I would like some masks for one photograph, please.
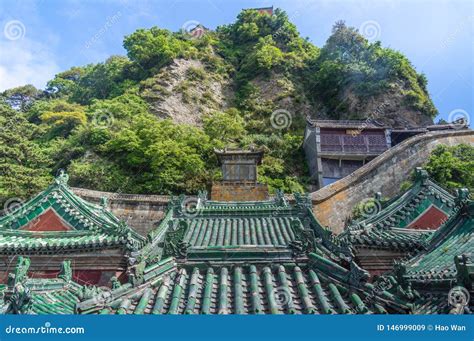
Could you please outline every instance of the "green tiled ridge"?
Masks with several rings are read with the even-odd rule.
[[[120,236],[108,235],[104,233],[90,234],[74,234],[70,235],[66,234],[62,236],[52,236],[42,235],[39,233],[35,233],[35,237],[25,234],[20,235],[0,232],[0,252],[6,253],[27,252],[51,252],[58,249],[71,248],[92,248],[123,245],[127,245],[127,241],[126,237]]]
[[[348,235],[349,244],[353,246],[365,246],[386,249],[395,249],[405,251],[414,251],[423,249],[426,245],[426,240],[435,232],[431,231],[409,230],[402,228],[392,228],[390,229],[370,229],[362,231],[363,232]]]
[[[142,286],[126,293],[120,297],[111,297],[105,309],[88,310],[89,312],[115,314],[314,314],[356,314],[377,313],[381,312],[376,304],[386,307],[381,310],[393,311],[392,304],[373,297],[364,291],[332,279],[322,271],[304,263],[275,263],[271,265],[258,264],[210,266],[206,264],[197,264],[193,266],[179,265],[162,275],[151,284]]]
[[[138,249],[144,244],[145,239],[121,221],[105,208],[105,204],[101,206],[86,202],[71,191],[64,179],[67,175],[62,174],[44,191],[36,196],[14,211],[0,218],[0,250],[11,250],[17,247],[21,249],[44,248],[48,246],[54,248],[66,246],[95,245],[107,245],[121,243],[127,244],[128,247]],[[24,231],[20,229],[49,209],[53,210],[74,230],[68,231],[43,232],[31,231]]]
[[[411,188],[401,195],[387,202],[381,210],[370,216],[354,222],[348,229],[357,229],[359,225],[372,225],[377,228],[397,227],[402,228],[407,226],[417,218],[427,209],[431,206],[438,208],[448,216],[452,214],[455,206],[455,197],[435,183],[427,178],[427,172],[417,167],[416,171],[417,175],[414,183]]]
[[[404,278],[410,281],[430,280],[439,281],[453,280],[457,273],[454,261],[455,256],[460,256],[464,254],[472,257],[474,249],[474,202],[467,203],[453,216],[430,238],[428,249],[402,265],[400,270]]]

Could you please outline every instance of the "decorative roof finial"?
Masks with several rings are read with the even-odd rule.
[[[100,202],[100,206],[104,209],[106,209],[108,205],[108,198],[104,196],[102,198],[101,196]]]
[[[460,188],[462,189],[457,189],[457,195],[455,201],[457,205],[461,205],[465,203],[469,200],[469,195],[470,193],[468,189],[466,188]]]
[[[59,185],[62,185],[67,186],[68,184],[69,177],[67,173],[63,170],[65,169],[60,169],[59,171],[59,175],[55,178],[55,182]]]
[[[420,167],[416,167],[415,172],[415,180],[423,183],[427,180],[429,176],[427,171]]]

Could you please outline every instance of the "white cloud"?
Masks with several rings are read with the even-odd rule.
[[[60,69],[56,62],[53,54],[48,45],[29,40],[25,37],[18,40],[9,40],[4,37],[0,37],[0,91],[14,87],[28,84],[32,84],[38,88],[44,88],[47,81],[53,78]]]

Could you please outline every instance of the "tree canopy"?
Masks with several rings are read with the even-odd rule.
[[[362,98],[377,94],[397,82],[404,83],[403,96],[424,115],[433,116],[435,110],[426,90],[426,78],[416,72],[406,57],[394,50],[382,47],[379,42],[370,43],[354,29],[338,21],[325,45],[320,49],[301,36],[284,11],[278,9],[271,15],[251,10],[242,11],[235,22],[207,32],[198,39],[186,32],[172,32],[156,27],[138,30],[123,38],[127,56],[113,56],[100,63],[73,67],[56,75],[43,90],[27,85],[7,90],[0,94],[0,141],[3,148],[0,152],[0,200],[4,202],[11,196],[25,198],[45,187],[60,168],[66,168],[70,174],[72,185],[108,191],[173,194],[193,193],[206,188],[221,175],[213,149],[228,146],[263,148],[266,152],[259,174],[259,181],[267,183],[271,190],[280,189],[288,192],[305,190],[309,180],[302,147],[305,118],[302,114],[292,114],[287,117],[292,123],[280,131],[271,126],[271,117],[283,102],[306,107],[319,100],[336,118],[341,110],[340,95],[349,86]],[[186,71],[186,80],[179,85],[184,100],[210,103],[202,119],[202,126],[178,125],[169,120],[157,117],[150,108],[168,91],[162,85],[170,76],[166,69],[177,59],[197,60],[204,68],[192,67]],[[461,184],[469,169],[469,160],[458,160],[456,151],[444,150],[431,162],[433,175],[450,186]],[[212,88],[200,98],[186,98],[186,86],[208,86],[209,79],[224,79],[229,81],[231,92],[225,106],[217,109],[211,105]],[[272,86],[266,91],[265,84]]]

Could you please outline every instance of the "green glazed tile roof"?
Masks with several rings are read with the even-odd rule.
[[[438,208],[448,216],[452,213],[455,207],[455,197],[442,188],[427,177],[426,171],[418,168],[415,182],[411,188],[401,195],[384,204],[382,208],[380,201],[375,212],[364,219],[355,222],[349,228],[357,228],[358,223],[365,225],[371,225],[377,228],[397,227],[402,228],[407,227],[410,223],[414,221],[431,206]]]
[[[47,189],[12,212],[0,218],[0,251],[24,250],[55,249],[63,247],[92,246],[98,246],[116,244],[126,244],[131,248],[138,249],[144,244],[145,239],[106,209],[105,205],[96,205],[85,201],[73,193],[66,183],[67,175],[62,174]],[[63,231],[45,232],[21,230],[21,228],[37,218],[46,211],[51,209],[73,229],[69,231]]]
[[[127,243],[127,238],[123,236],[116,236],[103,233],[90,234],[79,231],[70,232],[59,235],[57,233],[41,232],[35,232],[34,236],[25,231],[0,231],[0,252],[4,254],[9,253],[15,254],[19,252],[32,253],[48,253],[60,251],[89,248],[96,248],[112,246],[118,246],[122,245],[125,247]]]
[[[199,218],[191,220],[187,220],[189,227],[183,240],[190,243],[192,247],[234,246],[248,246],[252,245],[267,246],[287,246],[295,237],[291,224],[292,217],[276,217],[269,216],[258,218],[249,218],[245,217],[237,218]]]
[[[406,228],[409,224],[416,220],[422,213],[432,206],[440,210],[449,217],[456,212],[456,198],[426,177],[426,171],[417,168],[415,182],[411,188],[401,195],[383,204],[379,201],[373,214],[361,220],[353,221],[337,238],[342,244],[351,247],[361,246],[370,248],[387,249],[414,252],[424,249],[427,245],[426,240],[435,233],[431,230],[420,230]]]
[[[467,203],[453,216],[428,240],[429,244],[428,249],[402,265],[403,268],[402,273],[404,278],[410,281],[427,281],[425,280],[440,281],[453,280],[457,273],[454,260],[455,256],[467,255],[468,257],[472,256],[474,249],[474,202]]]
[[[187,256],[191,258],[211,258],[228,257],[247,259],[252,258],[291,258],[294,248],[304,249],[308,246],[306,242],[310,240],[314,248],[325,249],[328,253],[338,254],[338,244],[331,232],[321,226],[312,212],[310,203],[305,203],[305,198],[297,196],[296,204],[290,205],[281,194],[272,200],[257,202],[223,202],[207,201],[201,197],[197,201],[194,211],[186,212],[184,205],[188,199],[182,198],[171,203],[170,208],[158,227],[151,231],[148,237],[149,242],[140,252],[141,258],[156,260],[162,257],[171,255],[179,257],[176,253],[166,253],[167,245],[176,250],[180,247],[182,251],[186,249]]]
[[[201,263],[189,264],[179,264],[169,259],[154,269],[160,273],[149,279],[147,283],[137,288],[125,288],[114,291],[106,303],[93,307],[86,300],[77,306],[84,307],[84,312],[107,314],[338,314],[360,314],[383,313],[397,311],[401,312],[408,308],[390,301],[390,297],[373,297],[362,289],[354,287],[332,277],[322,270],[307,263],[240,264],[217,264],[213,266]],[[93,297],[90,302],[95,302]]]
[[[75,310],[75,305],[80,301],[78,288],[67,285],[60,289],[44,291],[38,290],[32,292],[32,302],[30,314],[36,314],[40,315],[45,314],[74,314]]]
[[[29,292],[28,306],[27,310],[22,312],[23,313],[38,315],[49,314],[74,314],[76,304],[80,302],[82,286],[74,282],[64,280],[60,278],[44,279],[28,278],[23,281],[23,285]],[[4,300],[1,305],[0,309],[4,312],[7,310],[9,305],[8,300]],[[7,293],[7,288],[5,288],[3,293]]]
[[[397,250],[406,251],[415,251],[424,249],[426,246],[426,240],[435,232],[431,231],[427,231],[411,230],[403,228],[391,228],[389,229],[367,229],[350,234],[346,236],[347,243],[352,246],[364,246],[372,248]]]
[[[411,288],[412,283],[418,281],[430,285],[439,279],[449,279],[451,285],[457,284],[454,256],[473,254],[473,204],[460,197],[454,202],[449,220],[437,232],[413,231],[397,225],[382,226],[372,221],[359,221],[338,238],[319,224],[312,212],[311,202],[304,196],[295,194],[295,204],[290,205],[280,192],[273,201],[228,203],[208,201],[202,195],[197,199],[194,210],[186,210],[184,198],[173,200],[163,220],[150,232],[145,243],[137,242],[139,247],[129,254],[128,265],[129,282],[121,285],[114,279],[111,289],[81,286],[71,281],[72,271],[69,260],[62,264],[60,279],[38,280],[26,278],[30,261],[19,256],[16,271],[9,278],[9,287],[2,291],[13,302],[22,302],[12,293],[21,294],[23,285],[31,290],[29,313],[40,314],[270,314],[363,314],[386,313],[445,313],[450,311],[445,299],[447,294],[446,288],[439,286],[431,298]],[[116,218],[103,212],[104,207],[78,205],[77,211],[85,217],[94,217],[105,224],[91,229],[84,225],[85,218],[74,231],[32,233],[16,229],[21,217],[14,214],[5,221],[10,225],[0,228],[0,252],[32,251],[89,245],[102,248],[111,243],[129,243],[134,239],[123,225],[116,223]],[[389,287],[380,289],[378,283],[368,283],[369,274],[354,262],[351,247],[358,245],[381,248],[416,249],[421,250],[415,258],[397,265],[394,273],[378,279],[388,281]],[[392,208],[381,221],[385,221],[401,208],[408,208],[403,204],[394,205],[398,198],[387,205]],[[60,182],[52,186],[68,193],[67,186]],[[463,264],[470,279],[472,263]],[[69,203],[74,203],[76,199],[61,195]],[[35,216],[27,212],[26,217],[29,221]],[[425,200],[416,196],[409,200]],[[423,186],[427,188],[428,180],[424,179]],[[445,199],[447,207],[451,207],[449,200]]]

